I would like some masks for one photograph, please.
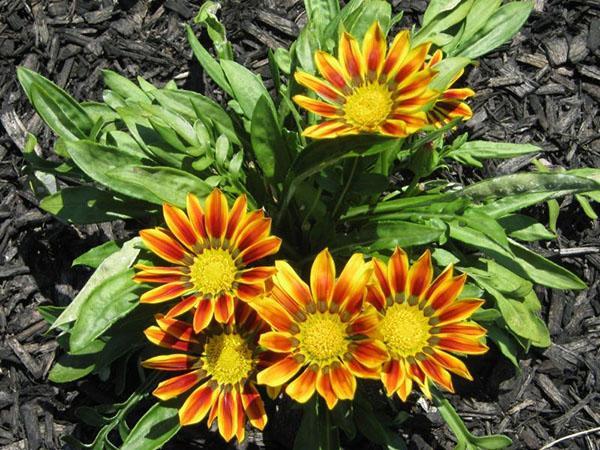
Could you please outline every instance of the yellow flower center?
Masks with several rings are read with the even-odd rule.
[[[339,315],[326,312],[317,312],[313,314],[309,314],[304,322],[298,324],[300,328],[299,333],[295,336],[299,341],[299,348],[301,353],[307,358],[307,362],[311,363],[315,363],[321,366],[326,366],[337,360],[347,352],[348,346],[346,329],[347,325],[342,322]]]
[[[347,97],[343,109],[345,113],[345,119],[351,124],[359,128],[366,130],[372,130],[382,123],[389,115],[392,109],[393,104],[391,94],[386,85],[382,85],[377,83],[373,83],[358,87]]]
[[[428,346],[428,339],[431,337],[430,330],[429,320],[417,306],[412,306],[405,302],[400,304],[395,303],[386,310],[385,315],[379,325],[379,329],[382,335],[383,340],[392,356],[396,358],[415,356]]]
[[[253,368],[253,353],[246,340],[237,334],[227,334],[223,333],[209,337],[205,347],[205,353],[201,358],[203,363],[202,367],[213,379],[222,385],[239,383],[248,377]]]
[[[228,251],[219,248],[217,249],[206,249],[200,254],[195,257],[193,263],[190,268],[190,277],[197,291],[206,294],[216,295],[224,291],[230,291],[236,275],[237,268],[231,255]]]

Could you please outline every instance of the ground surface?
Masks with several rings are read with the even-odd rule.
[[[37,135],[46,153],[53,139],[26,101],[15,80],[16,64],[35,69],[64,87],[78,99],[101,99],[101,69],[110,68],[132,78],[139,74],[158,85],[175,77],[179,85],[216,95],[192,59],[181,27],[197,10],[196,2],[181,0],[152,1],[116,0],[46,1],[0,0],[0,215],[0,449],[60,448],[63,435],[74,433],[89,441],[90,430],[75,426],[74,405],[107,401],[98,379],[58,387],[45,379],[58,351],[55,336],[45,334],[47,327],[35,307],[43,304],[66,305],[90,275],[86,270],[69,268],[74,257],[103,241],[128,235],[140,225],[119,223],[80,227],[68,226],[40,211],[28,185],[20,152],[25,129]],[[579,274],[591,288],[580,293],[539,290],[554,343],[548,350],[533,349],[522,361],[519,374],[495,352],[469,362],[479,379],[474,383],[458,385],[461,396],[451,400],[474,433],[506,433],[514,439],[514,448],[538,449],[558,438],[600,426],[600,300],[598,296],[600,261],[600,225],[584,217],[572,200],[565,200],[559,223],[559,238],[539,250]],[[546,152],[541,156],[546,163],[563,167],[600,166],[600,143],[598,106],[600,98],[600,3],[596,0],[536,0],[536,10],[524,30],[511,43],[483,59],[480,66],[471,70],[467,81],[479,93],[473,102],[476,113],[467,128],[474,138],[538,143]],[[240,62],[268,77],[266,48],[289,44],[305,21],[301,0],[231,0],[225,3],[222,15]],[[411,448],[453,448],[451,435],[436,412],[412,402],[403,407],[416,415],[400,428]],[[264,437],[255,435],[250,447],[286,448],[297,417],[284,422],[274,420]],[[174,448],[217,448],[209,434],[190,430]],[[600,434],[587,433],[564,441],[553,448],[599,449]],[[413,23],[426,6],[425,0],[393,1],[395,10],[406,10],[405,25]],[[528,159],[489,165],[483,173],[487,176],[514,172],[529,165]],[[481,178],[482,172],[458,173],[458,177]],[[533,211],[542,222],[547,220],[545,208]]]

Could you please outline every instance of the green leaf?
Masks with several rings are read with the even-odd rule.
[[[462,21],[467,15],[470,10],[474,0],[462,0],[456,8],[452,9],[445,15],[436,14],[436,18],[425,25],[413,36],[412,45],[415,46],[429,40],[434,39],[437,34],[446,30]]]
[[[281,129],[274,109],[270,98],[262,96],[258,101],[252,116],[251,129],[251,138],[252,148],[257,161],[263,173],[267,179],[275,181],[281,181],[285,176],[289,167],[290,163],[285,140],[281,133]]]
[[[234,125],[229,115],[223,110],[219,104],[208,98],[198,93],[190,91],[182,90],[173,91],[169,90],[157,90],[153,94],[157,101],[163,106],[170,109],[188,119],[194,123],[198,118],[205,120],[209,119],[215,126],[220,134],[225,134],[230,141],[239,145],[240,142],[237,136]]]
[[[437,241],[445,231],[445,228],[403,221],[375,221],[367,224],[345,236],[339,237],[332,246],[332,252],[350,251],[358,246],[364,247],[369,252],[386,249],[392,249],[396,246],[405,247],[409,247],[426,244]]]
[[[63,189],[55,194],[45,197],[40,203],[40,207],[46,211],[70,223],[85,224],[106,222],[118,219],[126,219],[148,216],[148,209],[141,205],[119,199],[110,193],[91,186],[77,186]]]
[[[317,419],[316,400],[316,396],[314,395],[303,407],[303,414],[293,445],[293,450],[302,450],[310,448],[311,449],[321,450],[319,439],[319,423]]]
[[[130,270],[110,276],[105,279],[90,291],[80,309],[79,314],[71,331],[69,342],[71,351],[76,352],[84,348],[101,335],[115,322],[126,315],[138,305],[138,295],[137,290],[140,286],[133,281],[134,271]]]
[[[68,383],[80,379],[93,372],[96,367],[99,357],[106,344],[103,340],[94,340],[76,354],[64,354],[59,357],[50,371],[48,375],[49,380],[56,383]]]
[[[216,15],[221,6],[220,3],[212,1],[205,1],[194,18],[194,22],[202,25],[206,27],[209,36],[215,48],[216,52],[220,59],[233,59],[233,50],[231,45],[228,41],[226,35],[226,31],[223,25],[218,19]]]
[[[486,325],[487,337],[493,341],[502,353],[516,368],[520,370],[520,367],[518,359],[519,351],[519,346],[511,335],[507,332],[496,325]]]
[[[493,50],[509,40],[519,31],[529,16],[534,6],[532,1],[514,1],[506,4],[499,8],[487,22],[483,28],[465,44],[459,55],[475,59]]]
[[[475,0],[475,1],[465,20],[465,28],[460,38],[460,42],[466,42],[481,29],[485,26],[488,21],[501,5],[503,0]]]
[[[179,430],[181,426],[179,422],[178,408],[161,403],[156,403],[146,412],[133,428],[123,443],[121,448],[129,450],[154,450],[159,449],[175,435]]]
[[[385,34],[389,28],[391,20],[391,16],[392,10],[389,2],[381,0],[370,0],[369,2],[365,2],[346,19],[343,22],[346,30],[360,42],[362,41],[367,31],[374,22],[378,21]]]
[[[109,256],[120,250],[119,246],[116,242],[111,240],[95,247],[82,254],[73,261],[72,266],[85,265],[89,267],[96,268]]]
[[[125,166],[142,164],[144,160],[142,160],[138,154],[133,152],[127,147],[123,147],[119,148],[111,146],[102,145],[94,142],[83,140],[66,142],[65,146],[69,154],[78,167],[89,176],[93,179],[113,190],[131,197],[148,201],[152,203],[162,204],[161,199],[151,194],[151,192],[136,184],[122,181],[108,175],[111,170]]]
[[[446,156],[459,160],[466,155],[478,160],[493,159],[506,159],[528,154],[537,153],[543,150],[535,145],[527,144],[517,144],[482,141],[470,141],[465,143],[458,148],[451,151]]]
[[[221,66],[226,77],[232,89],[232,95],[239,104],[243,111],[246,118],[251,119],[258,100],[263,96],[269,97],[269,93],[264,86],[261,79],[243,66],[233,61],[223,60]]]
[[[142,241],[137,237],[124,243],[121,250],[107,257],[100,265],[77,295],[64,311],[52,325],[49,329],[53,329],[74,321],[79,315],[82,307],[96,287],[100,285],[105,280],[128,269],[136,259],[140,250],[135,246]]]
[[[462,57],[452,57],[444,59],[434,66],[437,73],[430,84],[430,88],[441,91],[446,90],[456,77],[466,66],[472,62],[470,59]]]
[[[66,138],[79,137],[85,137],[94,126],[94,122],[79,103],[63,90],[46,78],[24,67],[17,67],[17,77],[29,100],[34,106],[44,121],[59,135]]]
[[[423,16],[422,27],[428,25],[432,20],[436,18],[442,13],[453,9],[463,0],[431,0],[428,5]]]
[[[498,221],[511,237],[523,241],[531,241],[555,239],[556,235],[548,230],[541,224],[532,218],[531,217],[519,214],[510,214],[499,219]]]
[[[181,208],[185,208],[187,194],[191,192],[203,199],[206,196],[212,191],[212,187],[204,181],[188,172],[168,167],[133,165],[127,165],[125,166],[111,169],[107,174],[110,177],[129,186],[138,187],[143,192],[144,189],[150,193],[146,200],[159,204],[168,203],[177,206]]]
[[[225,92],[231,96],[233,96],[233,91],[227,80],[223,71],[220,65],[201,44],[196,37],[194,32],[190,26],[186,25],[187,38],[191,48],[196,58],[200,64],[213,81]]]
[[[315,23],[320,36],[322,36],[322,33],[326,26],[328,24],[336,17],[339,12],[339,0],[305,0],[304,3],[306,11],[309,21]]]
[[[114,92],[116,93],[124,99],[146,104],[150,104],[151,100],[149,96],[133,82],[117,73],[106,69],[102,71],[104,83]]]
[[[517,261],[532,281],[545,286],[556,289],[573,290],[585,289],[587,286],[584,281],[568,270],[558,265],[518,243],[511,240],[511,249],[517,257]]]

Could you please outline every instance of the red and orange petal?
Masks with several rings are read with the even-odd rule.
[[[411,390],[414,381],[427,396],[429,392],[428,381],[452,392],[453,388],[450,372],[471,380],[471,375],[463,362],[450,353],[466,354],[484,354],[488,348],[481,340],[485,335],[485,329],[477,324],[467,320],[484,302],[480,299],[458,299],[466,281],[466,274],[454,276],[452,266],[447,267],[437,278],[433,279],[433,269],[430,254],[427,250],[413,265],[409,265],[406,253],[397,247],[387,264],[377,259],[372,260],[373,274],[372,283],[368,288],[367,301],[385,316],[389,308],[404,304],[404,308],[414,308],[415,314],[422,314],[421,323],[427,323],[428,339],[420,351],[411,355],[399,356],[394,349],[386,344],[391,357],[383,366],[381,373],[381,379],[389,396],[396,392],[404,401]],[[380,337],[384,342],[388,342],[382,333]],[[399,328],[404,325],[398,322]]]
[[[303,135],[316,139],[332,138],[361,133],[375,133],[393,137],[405,137],[426,127],[434,121],[442,120],[440,115],[467,115],[467,107],[463,103],[455,104],[454,97],[459,94],[448,90],[449,97],[441,97],[439,92],[429,88],[436,74],[435,66],[442,58],[441,52],[437,52],[426,62],[431,44],[426,42],[411,49],[408,29],[403,31],[395,37],[388,50],[384,33],[378,23],[374,22],[365,35],[361,47],[354,37],[345,32],[340,35],[337,58],[322,51],[315,52],[315,64],[322,78],[299,71],[294,74],[298,83],[315,92],[322,100],[316,100],[301,94],[293,98],[299,106],[326,119],[320,123],[310,126],[304,130]],[[438,99],[435,109],[430,107]],[[364,106],[374,101],[373,106]]]

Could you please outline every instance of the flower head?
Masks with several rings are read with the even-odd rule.
[[[251,263],[277,252],[281,243],[281,239],[270,235],[271,219],[265,218],[262,210],[248,212],[245,195],[238,197],[230,211],[224,194],[216,189],[206,198],[205,211],[201,206],[198,198],[192,194],[187,195],[187,213],[166,203],[162,210],[169,229],[160,228],[141,230],[140,236],[147,247],[163,259],[175,265],[166,267],[139,265],[135,267],[140,270],[135,277],[136,282],[160,283],[160,286],[144,293],[139,300],[143,303],[160,303],[182,296],[188,296],[180,301],[166,314],[170,317],[175,317],[195,308],[193,323],[194,330],[198,332],[207,327],[213,317],[220,323],[227,323],[233,314],[236,300],[250,301],[264,292],[264,283],[275,271],[275,267],[246,267]]]
[[[361,48],[355,38],[345,32],[340,37],[338,58],[322,51],[315,52],[315,61],[318,70],[324,79],[299,71],[294,74],[298,83],[317,93],[324,101],[314,99],[301,95],[294,96],[294,100],[302,107],[328,119],[304,130],[304,135],[314,138],[331,138],[344,135],[364,133],[374,133],[397,137],[405,137],[428,125],[423,108],[440,94],[428,87],[435,74],[434,68],[424,66],[431,43],[425,43],[411,48],[408,29],[397,34],[388,50],[385,37],[379,23],[375,21],[364,37]]]
[[[465,275],[453,276],[453,269],[450,265],[432,282],[433,270],[428,250],[409,268],[407,254],[397,248],[387,264],[377,259],[373,259],[373,283],[368,286],[367,299],[383,316],[377,327],[379,334],[389,354],[389,360],[384,363],[381,373],[381,379],[389,396],[397,393],[402,400],[406,400],[415,381],[426,395],[430,396],[429,383],[431,381],[453,393],[453,387],[450,372],[473,380],[464,362],[447,352],[463,354],[483,354],[489,349],[480,341],[487,331],[477,324],[467,320],[484,302],[480,299],[457,299],[463,288],[466,279]]]
[[[324,250],[316,258],[312,266],[309,287],[288,264],[282,261],[276,262],[277,272],[272,281],[271,295],[250,304],[276,330],[262,334],[258,343],[269,350],[281,354],[281,359],[257,374],[257,383],[275,387],[289,383],[284,391],[300,404],[308,401],[316,390],[326,401],[331,410],[340,399],[353,399],[356,387],[356,377],[377,378],[377,372],[386,356],[384,345],[371,336],[377,325],[377,312],[369,305],[365,311],[363,303],[366,285],[371,275],[371,269],[360,254],[353,254],[337,280],[334,262],[328,250]],[[299,373],[298,377],[291,381]]]
[[[145,330],[146,337],[155,344],[178,352],[149,358],[142,363],[144,367],[158,370],[184,372],[183,374],[162,381],[152,393],[161,400],[168,400],[195,388],[182,405],[179,411],[180,424],[190,425],[200,422],[207,414],[209,428],[216,418],[219,431],[225,440],[230,441],[235,435],[240,442],[244,439],[246,417],[254,427],[262,430],[266,424],[267,420],[263,402],[253,380],[254,372],[265,364],[258,351],[257,340],[257,333],[263,331],[266,325],[251,308],[244,304],[236,305],[235,320],[223,325],[214,323],[200,335],[195,332],[192,325],[184,321],[157,315],[157,326],[151,326]]]
[[[437,128],[440,128],[457,118],[464,120],[468,120],[472,117],[473,113],[471,109],[464,101],[466,99],[475,95],[474,91],[469,88],[450,88],[464,73],[464,69],[461,69],[453,78],[450,82],[447,89],[442,92],[433,105],[427,112],[427,122]],[[432,56],[430,60],[424,65],[424,68],[430,68],[436,65],[444,58],[441,50],[437,50]]]

